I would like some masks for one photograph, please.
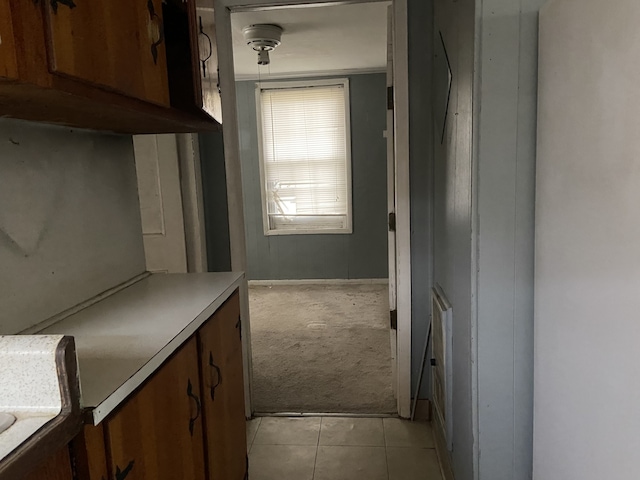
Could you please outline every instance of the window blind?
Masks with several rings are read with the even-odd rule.
[[[341,84],[287,88],[265,88],[260,90],[260,99],[262,134],[262,158],[265,187],[264,191],[269,231],[350,230],[349,150],[347,129],[345,85]]]

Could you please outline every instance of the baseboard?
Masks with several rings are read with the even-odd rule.
[[[284,286],[307,285],[341,285],[354,284],[377,285],[388,285],[388,279],[384,278],[375,278],[373,279],[304,279],[282,280],[248,280],[248,286]]]
[[[438,421],[432,421],[432,429],[435,441],[437,454],[438,455],[442,472],[442,476],[444,480],[455,480],[451,463],[450,455],[448,450],[444,431]]]

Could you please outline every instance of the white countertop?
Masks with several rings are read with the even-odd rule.
[[[56,351],[63,336],[0,336],[0,412],[11,414],[17,419],[9,428],[0,434],[0,461],[22,444],[42,427],[61,413],[62,407],[62,400],[56,360]]]
[[[93,422],[97,425],[154,372],[176,349],[195,333],[198,329],[240,285],[244,280],[244,273],[225,272],[219,273],[185,274],[154,274],[40,332],[47,335],[59,334],[75,336],[82,396],[82,407],[93,407]]]

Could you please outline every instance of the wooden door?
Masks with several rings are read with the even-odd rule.
[[[162,0],[51,0],[46,3],[47,44],[51,72],[162,105],[169,105],[169,96],[163,21]]]
[[[206,433],[208,460],[208,480],[243,480],[247,474],[247,459],[244,405],[244,389],[239,296],[237,291],[200,330],[198,335],[200,356],[201,361],[203,410]]]
[[[68,447],[65,446],[47,460],[30,474],[26,476],[23,480],[73,480],[73,476],[69,451]]]
[[[10,5],[8,1],[4,1],[0,3],[0,79],[6,78],[14,80],[17,76],[17,64],[14,40],[14,35]]]
[[[105,422],[105,434],[112,478],[125,478],[129,480],[205,480],[205,469],[197,347],[196,338],[188,342],[114,415]]]

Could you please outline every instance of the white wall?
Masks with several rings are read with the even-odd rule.
[[[638,454],[640,447],[640,141],[638,119],[640,108],[640,28],[640,1],[562,0],[550,3],[541,14],[540,107],[537,176],[536,234],[534,478],[540,480],[625,480],[639,478]]]
[[[118,136],[0,119],[0,335],[17,333],[145,271],[145,265],[132,142],[130,136]]]

